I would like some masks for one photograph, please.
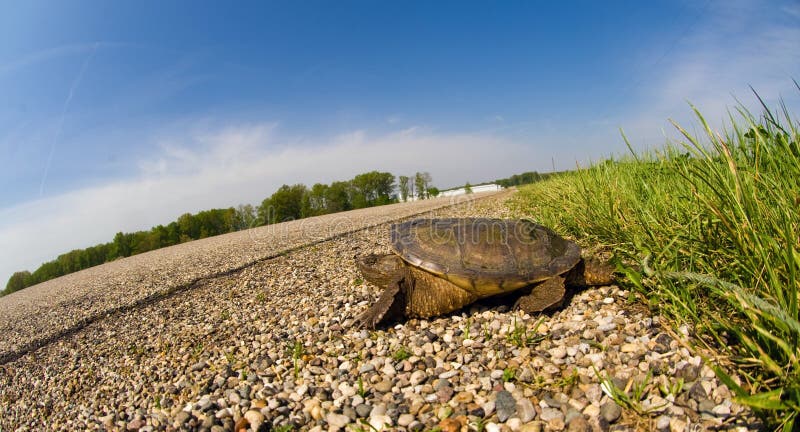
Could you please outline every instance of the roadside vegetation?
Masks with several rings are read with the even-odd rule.
[[[727,131],[719,133],[711,129],[699,111],[694,111],[703,136],[694,136],[675,123],[683,138],[652,153],[635,152],[621,159],[610,160],[574,172],[564,173],[520,189],[510,203],[517,216],[528,217],[590,245],[602,245],[614,253],[631,286],[656,310],[676,326],[688,325],[698,354],[702,355],[724,383],[735,393],[738,402],[752,407],[775,427],[789,432],[800,426],[800,318],[798,314],[798,292],[800,288],[800,138],[798,122],[783,106],[771,112],[762,101],[763,113],[757,116],[740,107],[731,116]]]

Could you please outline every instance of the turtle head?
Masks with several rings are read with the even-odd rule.
[[[394,254],[387,254],[381,255],[371,254],[356,259],[357,266],[360,272],[366,280],[375,285],[383,288],[403,274],[405,265],[403,260],[398,256]]]
[[[583,287],[590,286],[600,286],[612,284],[617,280],[614,274],[615,270],[613,266],[608,262],[602,261],[595,258],[582,258],[575,267],[566,274],[566,285]]]

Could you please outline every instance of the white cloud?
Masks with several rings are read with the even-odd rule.
[[[531,169],[548,170],[551,154],[537,154],[536,148],[489,134],[442,134],[422,128],[414,127],[377,135],[358,130],[314,142],[276,137],[276,124],[264,123],[185,133],[159,139],[160,154],[139,161],[139,174],[134,178],[78,190],[0,210],[0,278],[5,281],[13,271],[34,268],[61,253],[111,240],[115,232],[141,230],[176,219],[181,213],[248,203],[258,203],[282,184],[328,182],[348,179],[359,173],[372,169],[410,175],[417,171],[430,171],[437,186],[447,187],[493,179]]]
[[[800,52],[796,47],[800,46],[800,28],[797,16],[790,16],[783,22],[763,22],[762,4],[744,1],[732,4],[712,4],[700,19],[663,59],[642,72],[642,83],[637,90],[641,101],[635,112],[628,112],[618,121],[638,147],[663,145],[665,136],[673,137],[678,136],[667,120],[671,118],[691,129],[696,122],[688,103],[695,105],[715,129],[721,129],[728,121],[728,111],[735,113],[737,99],[755,114],[760,113],[761,107],[750,89],[750,85],[764,98],[770,108],[776,107],[781,96],[790,108],[800,108],[800,94],[791,79],[800,79]]]

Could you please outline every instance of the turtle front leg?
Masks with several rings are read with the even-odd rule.
[[[520,309],[528,313],[539,312],[551,307],[560,305],[566,292],[565,283],[565,278],[560,276],[555,276],[533,287],[530,293],[519,298],[514,305],[515,309]]]
[[[406,295],[403,288],[405,282],[403,277],[399,277],[388,283],[386,287],[375,304],[357,318],[356,322],[362,326],[371,329],[375,329],[378,324],[385,320],[403,316],[406,305]]]

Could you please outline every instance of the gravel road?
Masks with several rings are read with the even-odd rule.
[[[614,285],[572,293],[561,310],[535,317],[508,309],[509,299],[488,300],[452,314],[429,320],[409,320],[375,332],[355,328],[352,321],[378,297],[378,289],[362,281],[355,268],[354,256],[387,251],[389,222],[415,215],[509,217],[502,193],[452,206],[448,200],[429,200],[303,220],[203,240],[124,259],[42,284],[0,299],[3,363],[0,367],[0,430],[260,430],[365,431],[369,430],[514,431],[569,430],[756,430],[760,426],[749,411],[733,402],[731,394],[710,369],[682,346],[690,335],[686,328],[675,334],[661,327],[659,317],[628,301],[629,293]],[[629,403],[621,409],[607,394],[616,388],[627,392]]]

